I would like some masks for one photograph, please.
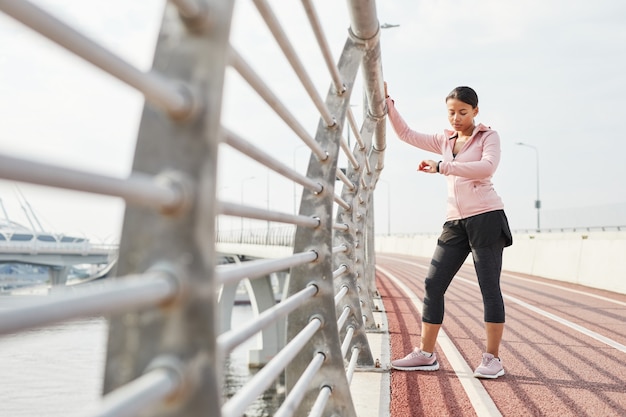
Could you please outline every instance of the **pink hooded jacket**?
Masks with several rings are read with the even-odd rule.
[[[500,160],[501,153],[499,136],[497,132],[482,124],[476,126],[471,137],[456,156],[452,155],[457,132],[445,129],[444,133],[434,134],[424,134],[411,130],[396,109],[392,98],[386,98],[389,120],[398,137],[405,142],[426,151],[442,155],[442,161],[439,167],[439,172],[447,177],[448,191],[447,220],[457,220],[504,208],[503,202],[494,189],[491,179],[496,170]]]

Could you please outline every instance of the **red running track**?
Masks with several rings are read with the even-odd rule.
[[[507,319],[500,355],[506,372],[504,376],[494,380],[480,380],[472,377],[472,371],[480,362],[485,343],[482,302],[472,264],[462,267],[446,293],[446,313],[437,347],[440,369],[434,372],[391,370],[391,416],[555,416],[562,417],[577,416],[626,416],[626,295],[504,271],[501,279]],[[430,259],[391,254],[377,254],[377,286],[384,304],[390,333],[392,358],[402,357],[419,343],[421,307],[423,296],[423,282]]]

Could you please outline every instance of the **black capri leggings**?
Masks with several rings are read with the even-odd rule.
[[[435,324],[442,324],[444,315],[444,295],[452,280],[470,253],[472,254],[484,305],[484,322],[505,323],[505,309],[500,287],[503,248],[512,244],[512,237],[504,211],[498,210],[459,220],[449,221],[444,224],[442,233],[438,241],[425,282],[425,293],[422,318],[424,322]]]

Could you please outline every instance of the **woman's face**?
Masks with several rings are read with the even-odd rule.
[[[478,107],[474,108],[470,105],[455,98],[447,99],[448,119],[450,124],[455,131],[464,133],[465,134],[471,134],[474,127],[474,118],[478,113]]]

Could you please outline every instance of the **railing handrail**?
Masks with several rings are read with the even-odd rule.
[[[0,335],[82,316],[104,314],[109,316],[109,336],[102,405],[95,415],[130,415],[150,408],[158,416],[158,402],[166,401],[184,416],[216,415],[237,416],[283,373],[288,394],[275,415],[356,415],[349,387],[356,366],[375,366],[365,332],[375,326],[371,311],[375,290],[373,270],[363,268],[373,257],[372,194],[383,166],[385,143],[385,112],[379,40],[380,31],[374,2],[348,1],[351,20],[343,51],[335,64],[312,1],[302,3],[329,74],[330,88],[325,98],[317,90],[307,69],[267,0],[253,2],[314,108],[320,121],[317,132],[310,133],[240,53],[229,43],[233,7],[231,2],[215,0],[172,0],[166,7],[152,70],[143,72],[29,1],[0,1],[0,10],[143,94],[146,100],[132,171],[125,179],[0,154],[0,178],[121,198],[126,202],[125,224],[118,251],[115,279],[57,293],[0,312]],[[229,65],[312,152],[306,174],[301,174],[273,154],[220,124],[224,76]],[[290,214],[251,206],[216,200],[217,154],[221,142],[303,188],[299,214]],[[285,321],[287,330],[277,351],[260,372],[232,398],[221,402],[221,359],[252,335]],[[256,243],[293,247],[291,256],[218,265],[215,244],[224,232],[215,232],[215,219],[220,215],[268,221],[265,236],[246,233]],[[243,281],[259,289],[271,275],[289,272],[280,305],[260,299],[265,308],[248,326],[219,334],[213,314],[223,309],[218,303],[218,291],[231,291]],[[360,129],[349,107],[358,69],[364,74],[367,112]],[[353,132],[358,145],[351,151],[340,129],[346,124]],[[110,251],[116,248],[85,244],[82,252]],[[349,163],[344,172],[336,166],[342,151]],[[270,232],[270,221],[288,225],[281,232]],[[343,188],[335,193],[336,179]],[[131,334],[141,347],[126,338]]]

